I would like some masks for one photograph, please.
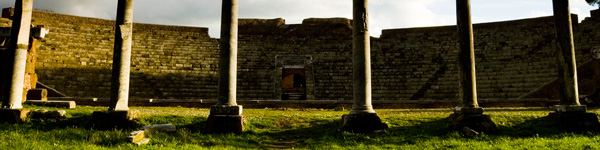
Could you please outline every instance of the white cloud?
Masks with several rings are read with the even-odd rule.
[[[430,26],[434,26],[450,24],[456,20],[452,17],[449,17],[445,15],[435,13],[432,9],[432,5],[438,5],[448,0],[422,0],[418,1],[408,0],[398,0],[394,1],[386,0],[373,0],[370,5],[371,11],[371,25],[372,29],[371,35],[376,36],[380,35],[382,29],[414,27]]]
[[[530,17],[536,17],[547,16],[551,16],[552,14],[552,12],[540,11],[531,11],[530,13]]]

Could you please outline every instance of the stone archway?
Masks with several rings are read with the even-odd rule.
[[[288,56],[276,56],[275,63],[276,68],[273,73],[274,89],[274,99],[279,100],[314,100],[314,82],[312,66],[312,56],[308,55],[290,55]]]
[[[306,100],[306,85],[305,68],[282,68],[282,76],[281,89],[282,93],[281,98],[283,100]]]

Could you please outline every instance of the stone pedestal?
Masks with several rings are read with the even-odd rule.
[[[481,132],[489,133],[493,133],[497,131],[497,127],[495,123],[491,119],[489,115],[483,115],[483,108],[477,107],[456,107],[453,114],[449,115],[448,122],[449,130],[454,131],[458,131],[462,134],[466,136],[470,136],[477,135]]]
[[[215,105],[211,107],[210,114],[207,121],[207,126],[208,132],[213,133],[242,133],[244,127],[245,119],[242,115],[242,106],[238,105],[237,106],[221,105]]]
[[[367,113],[363,114],[353,114],[343,115],[342,118],[342,124],[340,128],[340,130],[348,132],[357,133],[368,133],[378,131],[382,131],[388,128],[387,124],[383,123],[376,113]]]
[[[595,113],[590,113],[586,112],[587,109],[585,105],[555,105],[555,111],[549,114],[550,117],[556,120],[559,130],[566,132],[571,132],[582,133],[590,131],[600,131],[600,123]]]
[[[28,117],[28,113],[31,111],[28,109],[0,109],[0,123],[21,123],[27,121]]]
[[[97,111],[93,112],[92,116],[92,120],[91,122],[92,128],[99,129],[126,129],[136,127],[138,126],[138,124],[134,119],[138,117],[139,117],[140,112],[135,110],[129,110],[127,111]]]

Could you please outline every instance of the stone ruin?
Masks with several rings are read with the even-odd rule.
[[[597,125],[598,119],[587,113],[585,105],[580,105],[578,89],[583,85],[593,87],[584,94],[593,95],[597,88],[595,84],[600,71],[588,64],[595,64],[590,50],[599,44],[594,39],[600,32],[595,28],[599,21],[594,16],[579,24],[576,16],[568,12],[568,1],[554,1],[555,17],[547,17],[471,25],[469,0],[457,0],[458,26],[450,26],[384,30],[380,38],[369,37],[368,28],[367,0],[354,0],[353,20],[342,18],[321,19],[317,18],[306,19],[302,24],[289,25],[282,19],[237,19],[237,0],[223,0],[221,39],[209,38],[206,28],[184,27],[132,23],[133,0],[119,0],[116,21],[106,20],[32,11],[32,0],[17,0],[14,8],[4,9],[0,25],[9,26],[12,21],[11,35],[2,56],[17,61],[1,63],[6,72],[2,79],[2,108],[1,113],[19,116],[27,112],[21,105],[27,90],[35,87],[36,72],[40,82],[74,97],[110,97],[107,111],[94,112],[94,118],[99,124],[108,119],[119,119],[111,127],[126,124],[140,112],[129,111],[129,98],[156,99],[213,99],[208,126],[214,132],[243,132],[242,106],[236,100],[328,100],[351,101],[353,105],[349,115],[344,115],[342,129],[351,132],[370,132],[386,129],[373,109],[373,100],[388,101],[439,100],[460,99],[450,104],[457,106],[451,118],[452,130],[493,132],[495,126],[479,105],[477,98],[499,99],[540,98],[547,100],[560,99],[553,115],[558,118],[581,118],[562,122],[571,125]],[[42,40],[37,52],[35,40],[28,41],[31,24],[47,27],[52,31]],[[582,75],[577,74],[577,62],[582,65],[579,69],[593,72]],[[23,59],[28,49],[33,59]],[[583,83],[578,87],[578,75]]]

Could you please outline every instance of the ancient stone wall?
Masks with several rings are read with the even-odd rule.
[[[217,96],[216,90],[217,86],[217,74],[218,42],[208,36],[208,28],[170,26],[142,24],[134,24],[134,40],[132,56],[131,85],[130,93],[132,97],[145,98],[212,98]],[[40,47],[37,68],[41,82],[70,96],[79,97],[109,97],[112,57],[114,37],[114,21],[57,14],[35,11],[33,15],[32,25],[43,25],[50,30]]]
[[[352,100],[351,20],[342,18],[320,19],[307,19],[301,24],[285,24],[284,19],[241,19],[239,25],[238,80],[238,100],[262,99],[281,99],[282,68],[302,66],[305,70],[307,99],[320,100]],[[135,98],[188,98],[217,99],[218,39],[209,38],[206,28],[140,24],[134,24],[134,37],[132,71],[131,96]],[[372,56],[373,100],[442,99],[455,99],[458,95],[457,40],[454,26],[384,30],[380,38],[372,38]],[[537,88],[556,77],[554,49],[554,26],[552,17],[536,18],[474,25],[478,97],[485,99],[495,99],[516,98]],[[71,96],[80,97],[109,97],[114,21],[34,11],[34,25],[43,25],[50,30],[38,52],[37,71],[41,82]],[[579,64],[589,60],[590,49],[600,43],[593,40],[600,36],[600,30],[593,28],[600,22],[588,19],[575,27]]]

